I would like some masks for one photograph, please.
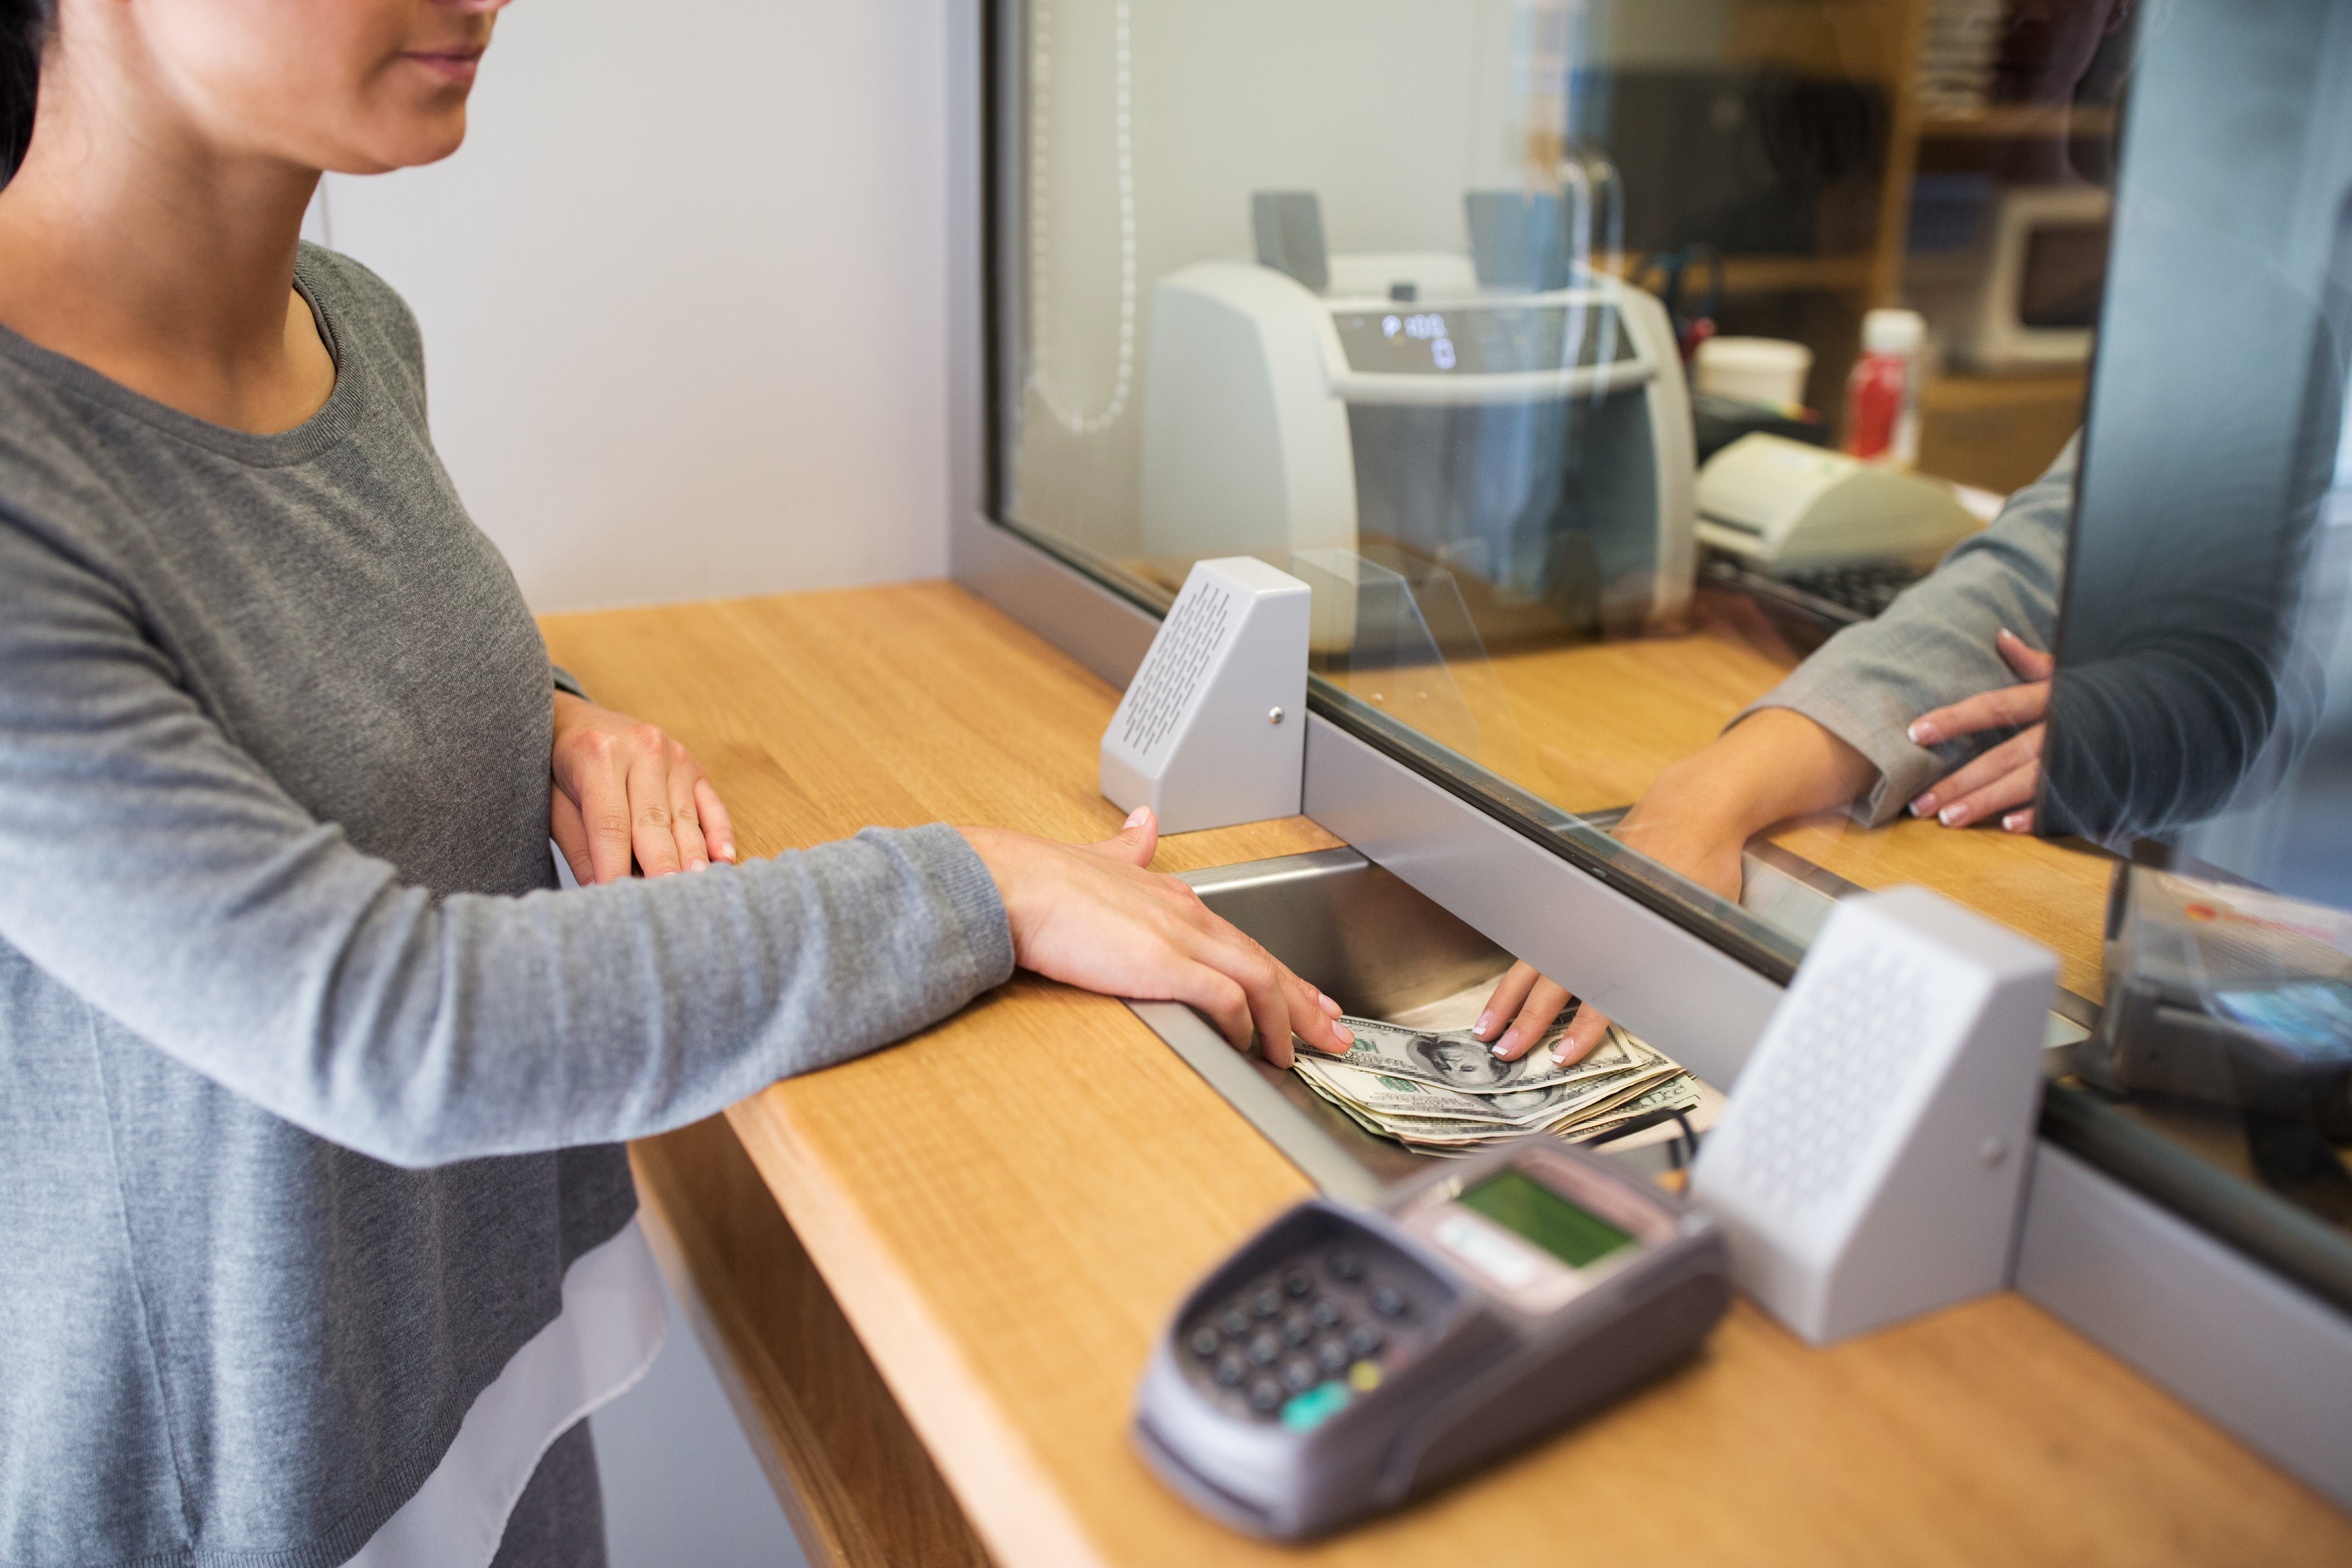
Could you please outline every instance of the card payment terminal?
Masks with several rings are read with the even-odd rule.
[[[1132,1436],[1165,1482],[1206,1513],[1253,1534],[1285,1540],[1314,1537],[1386,1508],[1610,1400],[1689,1352],[1728,1304],[1727,1251],[1714,1223],[1661,1191],[1541,1134],[1393,1190],[1372,1210],[1311,1198],[1277,1218],[1189,1292],[1156,1349],[1139,1390]]]

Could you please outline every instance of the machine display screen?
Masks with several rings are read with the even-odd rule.
[[[1350,370],[1368,374],[1478,374],[1553,371],[1628,359],[1633,355],[1613,306],[1492,304],[1473,300],[1428,307],[1401,304],[1386,311],[1335,310],[1333,317]]]
[[[1516,1169],[1506,1169],[1462,1192],[1454,1201],[1515,1233],[1573,1268],[1580,1268],[1633,1244],[1633,1237],[1595,1216]]]

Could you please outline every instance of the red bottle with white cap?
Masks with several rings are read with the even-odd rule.
[[[1863,324],[1863,355],[1855,363],[1849,378],[1844,448],[1849,455],[1908,468],[1916,464],[1918,448],[1918,384],[1926,321],[1916,311],[1879,308],[1865,313]]]

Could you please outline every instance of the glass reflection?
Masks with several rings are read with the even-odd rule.
[[[2352,906],[2352,443],[2347,440],[2352,10],[2295,0],[2251,19],[2213,0],[1264,0],[1133,11],[1126,0],[1037,0],[1009,14],[1000,284],[1000,515],[1147,602],[1163,602],[1197,557],[1250,552],[1311,584],[1316,705],[1538,835],[1637,875],[1669,911],[1766,968],[1794,958],[1841,891],[1923,881],[2059,951],[2070,1065],[2049,1114],[2073,1145],[2350,1302],[2352,1257],[2247,1239],[2302,1234],[2260,1205],[2352,1226],[2342,1143],[2352,1069],[2337,1050],[2352,942],[2152,961],[2158,913],[2273,896]],[[1481,1035],[1518,1055],[1567,998],[1522,970],[1495,997]],[[2132,1029],[2167,1008],[2255,1043],[2181,1059],[2179,1029]],[[2169,868],[2115,886],[2126,856]]]
[[[1870,834],[1998,738],[1979,728],[1924,750],[1904,732],[1926,712],[2029,681],[1994,636],[2009,624],[2047,654],[2065,507],[2062,469],[2026,524],[1994,529],[1948,566],[1937,592],[2011,564],[2008,534],[2036,532],[2024,588],[2039,615],[1909,614],[1950,628],[1926,647],[1838,652],[1844,672],[1774,690],[1840,627],[1864,626],[2051,465],[2077,426],[2105,247],[2112,137],[2129,58],[2131,8],[2104,0],[2006,7],[1990,0],[1371,0],[1134,10],[1126,0],[1052,0],[1011,13],[1003,289],[1001,515],[1160,603],[1199,557],[1253,553],[1316,587],[1319,698],[1430,751],[1433,767],[1637,868],[1690,920],[1742,935],[1721,900],[1747,898],[1751,950],[1782,952],[1822,911],[1757,869],[1759,829],[1824,886],[1919,878],[1917,833]],[[2050,870],[2051,851],[2015,846],[2032,868],[1926,876],[1982,909],[2072,940],[2071,985],[2095,996],[2099,871]],[[1727,732],[1751,747],[1802,711],[1821,732],[1791,742],[1817,787],[1738,801],[1691,763]],[[1866,348],[1901,363],[1874,443],[1848,419],[1847,384]],[[1688,784],[1713,799],[1712,832],[1659,833],[1665,801]],[[1928,811],[1957,826],[2010,816],[1966,778]],[[1865,318],[1904,305],[1919,310],[1891,333]]]

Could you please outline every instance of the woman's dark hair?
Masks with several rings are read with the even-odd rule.
[[[26,153],[32,132],[43,47],[55,16],[56,0],[0,0],[0,187],[13,177]]]

